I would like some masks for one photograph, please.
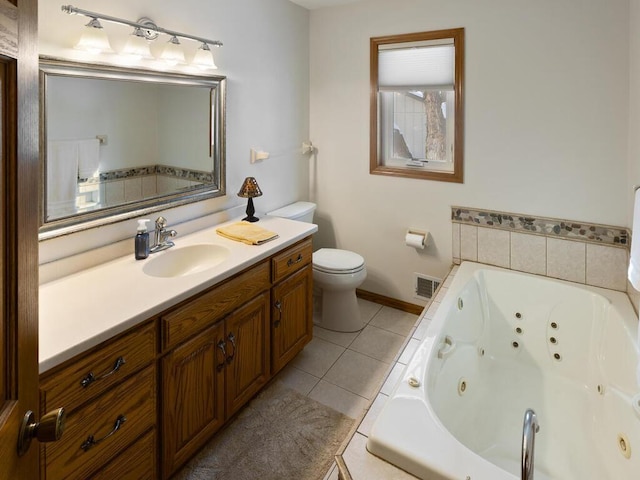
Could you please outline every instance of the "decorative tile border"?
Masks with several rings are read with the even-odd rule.
[[[213,173],[179,168],[171,166],[160,165],[156,165],[156,174],[181,178],[187,180],[205,183],[213,183]]]
[[[115,170],[100,172],[99,175],[100,182],[118,180],[142,176],[156,174],[156,166],[154,165],[152,166],[138,167],[132,168]]]
[[[519,214],[486,210],[479,210],[466,207],[453,206],[451,214],[452,222],[501,229],[523,233],[536,234],[560,238],[576,240],[590,243],[605,244],[630,248],[630,231],[625,228],[550,218],[526,216]]]
[[[152,165],[150,166],[138,167],[126,169],[122,169],[102,172],[100,174],[100,181],[108,181],[119,180],[149,175],[162,175],[174,177],[196,182],[209,183],[213,183],[213,173],[194,170],[186,169],[163,165]]]

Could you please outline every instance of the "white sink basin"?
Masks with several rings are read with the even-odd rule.
[[[155,254],[147,260],[143,268],[143,272],[148,275],[156,277],[179,277],[202,272],[218,265],[224,261],[230,254],[230,250],[224,246],[213,244],[197,244],[183,247],[174,247],[168,250]]]

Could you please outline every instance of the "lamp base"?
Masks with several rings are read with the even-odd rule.
[[[244,221],[251,222],[251,223],[259,221],[259,218],[258,218],[254,216],[255,212],[255,209],[253,203],[253,199],[249,197],[247,206],[246,211],[247,216],[241,220]]]

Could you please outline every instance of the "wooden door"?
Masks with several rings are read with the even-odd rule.
[[[265,292],[230,314],[225,321],[226,329],[227,358],[226,377],[226,417],[229,418],[266,384],[269,378],[269,348],[268,329],[269,295]]]
[[[224,372],[227,356],[224,341],[224,322],[219,322],[195,337],[171,350],[162,360],[162,401],[161,432],[163,457],[162,462],[163,478],[167,478],[191,457],[224,423]]]
[[[27,410],[38,413],[38,206],[39,202],[38,107],[37,0],[0,0],[0,110],[0,266],[0,480],[37,479],[39,474],[38,443],[31,446],[24,455],[18,457],[17,446],[20,426]]]
[[[288,363],[312,339],[312,267],[310,265],[293,274],[273,288],[272,301],[272,319],[271,323],[272,331],[272,374],[274,375]]]

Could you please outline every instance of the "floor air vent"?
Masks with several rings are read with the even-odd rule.
[[[426,299],[428,300],[432,298],[439,285],[441,284],[442,280],[434,277],[430,277],[422,274],[414,273],[415,285],[415,294],[416,298]]]

